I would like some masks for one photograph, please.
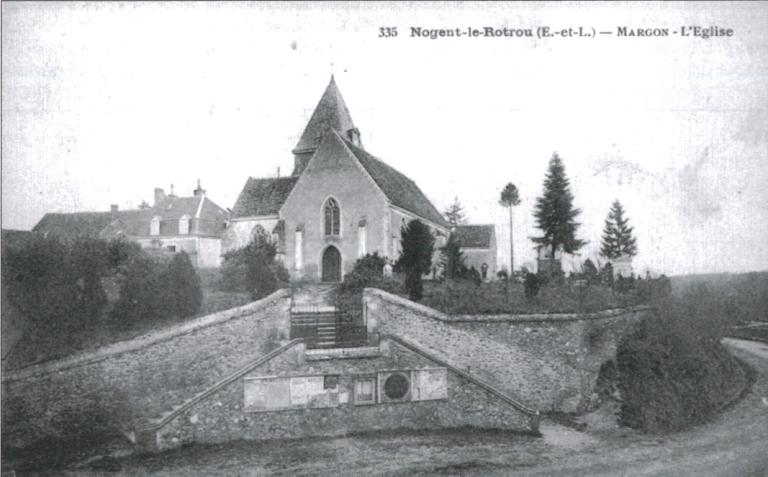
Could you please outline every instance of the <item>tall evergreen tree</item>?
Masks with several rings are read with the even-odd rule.
[[[449,238],[444,246],[440,248],[441,263],[443,267],[443,271],[445,278],[454,279],[464,278],[468,274],[468,270],[464,262],[464,257],[459,244],[454,235],[452,234]]]
[[[513,230],[513,207],[514,207],[520,204],[519,192],[516,186],[512,183],[508,183],[502,191],[499,204],[508,208],[509,213],[510,235],[510,274],[514,274],[514,253]]]
[[[447,220],[449,224],[453,226],[460,225],[466,222],[466,214],[463,206],[459,201],[457,197],[455,197],[453,202],[443,213]]]
[[[434,238],[428,227],[419,220],[412,220],[401,229],[401,241],[402,253],[396,264],[397,269],[406,272],[406,287],[411,299],[417,301],[422,298],[422,275],[429,273],[431,268],[432,258],[434,251]]]
[[[613,203],[606,219],[601,242],[601,255],[609,259],[616,259],[622,257],[634,257],[637,253],[636,238],[632,236],[633,228],[628,225],[629,221],[625,216],[625,212],[619,201],[615,200]]]
[[[576,231],[580,224],[575,220],[581,211],[573,206],[573,197],[563,163],[555,152],[550,160],[548,170],[543,184],[544,192],[542,197],[537,198],[534,210],[534,215],[538,228],[542,230],[544,236],[531,238],[534,242],[547,248],[550,259],[554,259],[556,251],[561,248],[563,252],[571,254],[579,250],[586,242],[576,237]]]

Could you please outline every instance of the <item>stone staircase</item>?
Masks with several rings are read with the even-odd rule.
[[[294,289],[292,293],[291,308],[291,339],[301,338],[305,340],[308,349],[326,349],[364,346],[367,342],[367,336],[365,328],[358,323],[354,323],[340,312],[335,305],[335,286],[326,284],[312,284]]]

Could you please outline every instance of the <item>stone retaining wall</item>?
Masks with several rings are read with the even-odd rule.
[[[288,290],[281,290],[264,299],[245,306],[195,319],[180,325],[132,340],[107,346],[92,352],[57,361],[22,369],[3,377],[2,434],[4,445],[20,447],[49,436],[64,436],[79,432],[77,427],[105,422],[128,433],[152,417],[176,405],[257,357],[277,347],[289,337],[290,321],[290,298]]]
[[[593,398],[592,394],[601,364],[614,359],[618,341],[649,309],[643,308],[616,310],[584,315],[570,314],[550,315],[450,316],[380,290],[366,289],[364,295],[365,317],[370,335],[375,338],[377,333],[404,336],[415,343],[460,368],[467,369],[511,395],[543,411],[554,410],[568,412],[580,411],[588,408]]]
[[[325,407],[249,412],[244,407],[244,379],[263,376],[280,377],[315,375],[335,375],[339,377],[338,386],[340,391],[353,392],[355,376],[374,376],[382,370],[430,368],[440,364],[394,338],[386,337],[381,340],[381,352],[378,356],[333,358],[321,361],[307,361],[303,343],[292,346],[268,361],[246,370],[205,398],[188,407],[155,430],[148,451],[177,447],[186,443],[201,442],[223,442],[235,439],[251,439],[255,440],[317,436],[335,436],[386,429],[435,429],[468,426],[530,432],[538,432],[538,415],[518,408],[496,392],[483,386],[471,377],[447,368],[447,398],[433,400],[390,403],[356,404],[353,397],[342,403]]]

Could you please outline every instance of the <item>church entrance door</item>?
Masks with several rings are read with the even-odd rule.
[[[341,282],[341,255],[337,248],[333,246],[329,246],[323,253],[322,262],[322,282]]]

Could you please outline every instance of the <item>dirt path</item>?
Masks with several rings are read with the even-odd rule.
[[[131,456],[111,462],[111,469],[120,469],[119,475],[377,475],[589,475],[768,476],[768,345],[728,339],[727,343],[737,355],[755,368],[759,374],[751,392],[743,399],[727,409],[712,422],[681,433],[657,437],[626,430],[579,432],[548,422],[542,424],[543,439],[492,431],[386,432],[357,437],[276,442],[237,442],[216,446],[197,446],[152,456]],[[85,469],[77,469],[77,475],[83,475]]]

